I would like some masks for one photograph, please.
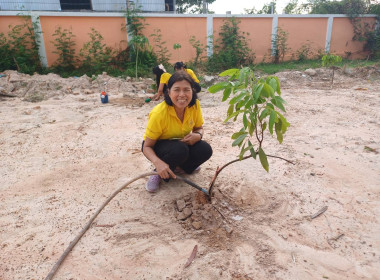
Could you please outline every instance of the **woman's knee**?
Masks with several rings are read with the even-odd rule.
[[[173,146],[172,144],[171,151],[172,157],[174,157],[180,159],[185,160],[188,158],[189,154],[189,149],[188,145],[180,141],[173,141]]]

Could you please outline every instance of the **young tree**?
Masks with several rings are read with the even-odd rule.
[[[214,0],[203,0],[204,1],[197,0],[176,0],[176,8],[177,12],[182,14],[189,13],[195,14],[198,13],[202,13],[203,9],[203,2],[205,1],[208,5],[216,1]]]

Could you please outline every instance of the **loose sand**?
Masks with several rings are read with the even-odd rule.
[[[217,177],[212,204],[206,202],[199,191],[176,179],[162,185],[158,193],[150,195],[144,188],[146,177],[135,182],[121,192],[106,206],[57,271],[55,279],[322,279],[380,279],[380,79],[380,68],[355,69],[350,77],[341,70],[336,73],[334,88],[330,88],[330,71],[319,69],[315,73],[293,72],[278,73],[283,89],[283,98],[288,102],[286,116],[291,125],[280,146],[269,134],[265,135],[265,152],[294,161],[294,165],[278,159],[269,158],[270,172],[266,172],[257,161],[250,159],[227,166]],[[0,81],[0,156],[0,279],[44,279],[63,252],[106,198],[127,181],[151,170],[152,166],[140,151],[142,137],[149,112],[157,102],[144,103],[152,80],[143,80],[136,83],[103,75],[94,80],[86,77],[63,79],[51,74],[29,76],[8,70]],[[240,129],[239,122],[223,122],[228,104],[221,103],[221,93],[212,94],[202,90],[200,96],[205,122],[205,139],[213,146],[214,154],[198,173],[186,177],[207,189],[217,167],[237,158],[238,149],[231,146],[230,135]],[[101,104],[99,94],[105,80],[111,103]],[[192,265],[184,267],[196,244],[199,249]],[[328,210],[316,218],[310,217],[326,206]],[[193,214],[183,221],[185,211]]]

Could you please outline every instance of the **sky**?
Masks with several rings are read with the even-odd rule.
[[[249,9],[255,8],[256,10],[260,10],[264,4],[267,4],[271,2],[271,0],[216,0],[215,2],[209,5],[209,10],[213,11],[217,14],[224,14],[228,11],[231,11],[232,14],[240,14],[244,13],[244,8]],[[291,0],[277,0],[277,7],[276,9],[278,14],[281,14],[284,8]],[[302,1],[297,1],[300,2]]]

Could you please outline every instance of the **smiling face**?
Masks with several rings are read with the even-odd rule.
[[[191,84],[186,80],[181,80],[183,81],[178,81],[174,83],[169,91],[169,96],[172,101],[173,105],[176,109],[184,110],[190,103],[192,99],[193,95]]]

